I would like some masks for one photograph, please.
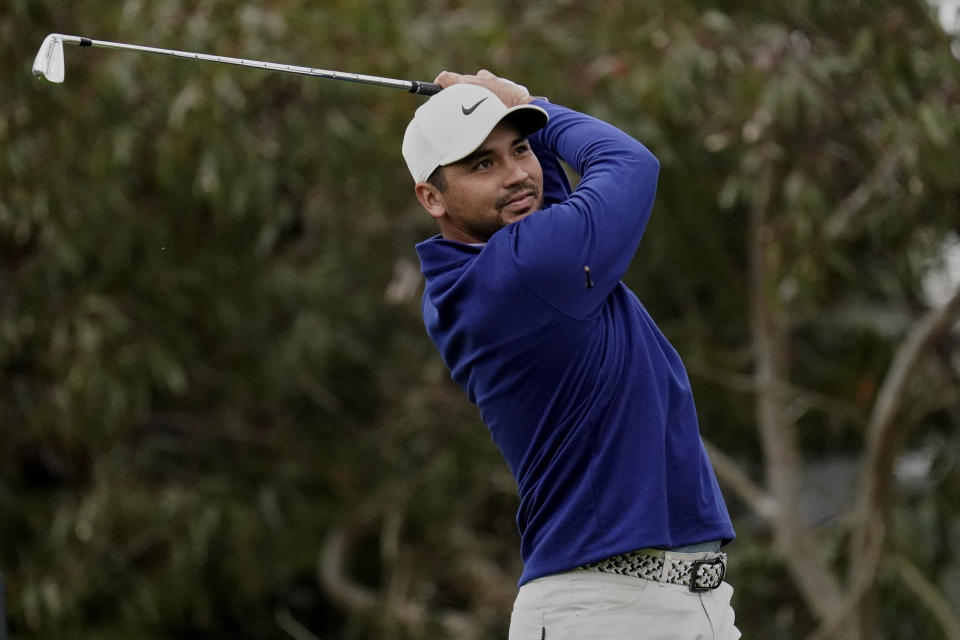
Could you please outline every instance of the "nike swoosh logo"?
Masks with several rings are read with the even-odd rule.
[[[460,106],[464,115],[469,115],[473,113],[479,106],[481,104],[488,98],[485,97],[472,106],[468,108],[464,106]]]

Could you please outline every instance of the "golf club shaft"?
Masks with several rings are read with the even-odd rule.
[[[432,95],[442,90],[438,84],[419,81],[395,79],[277,63],[191,52],[99,40],[69,35],[59,35],[64,43],[101,48],[125,50],[199,60],[240,66],[257,68],[309,76],[405,90],[411,93],[423,95]]]

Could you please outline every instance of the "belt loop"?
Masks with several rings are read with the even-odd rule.
[[[669,550],[664,550],[662,560],[662,565],[660,570],[660,574],[657,578],[657,583],[661,586],[667,585],[667,580],[669,576],[669,565],[671,558],[671,554]]]

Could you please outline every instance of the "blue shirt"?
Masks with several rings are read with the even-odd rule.
[[[643,145],[609,124],[554,104],[537,101],[551,116],[548,125],[529,140],[544,169],[545,208],[496,232],[485,245],[470,245],[435,237],[416,245],[426,283],[422,306],[426,329],[455,380],[478,407],[517,484],[520,502],[517,518],[524,567],[520,583],[634,549],[678,546],[734,537],[733,528],[700,436],[691,388],[682,362],[634,293],[621,280],[639,245],[653,204],[660,163]],[[583,177],[572,194],[556,157],[562,158]]]

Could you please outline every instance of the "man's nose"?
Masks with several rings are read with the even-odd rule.
[[[507,168],[508,170],[505,179],[506,184],[510,185],[519,183],[528,180],[529,175],[518,161],[512,159],[508,161]]]

